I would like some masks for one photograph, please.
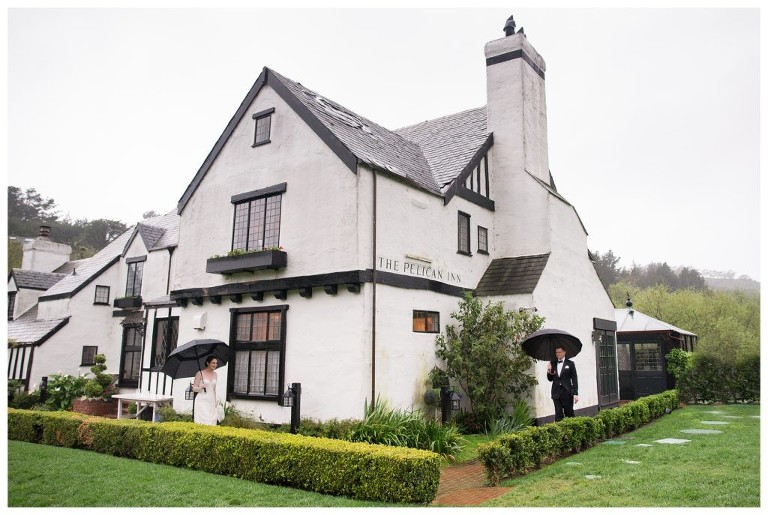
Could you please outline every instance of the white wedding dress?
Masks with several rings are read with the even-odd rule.
[[[194,422],[206,425],[217,425],[218,412],[217,408],[216,391],[216,380],[210,381],[203,378],[201,383],[206,389],[198,393],[195,399],[194,410]]]

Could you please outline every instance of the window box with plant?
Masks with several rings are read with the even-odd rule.
[[[114,308],[140,308],[142,305],[142,296],[125,296],[127,297],[116,298],[114,301]]]
[[[271,247],[256,251],[234,250],[228,253],[224,256],[215,255],[208,259],[206,265],[206,272],[226,275],[241,272],[250,272],[267,269],[279,269],[287,266],[287,254],[282,247]]]

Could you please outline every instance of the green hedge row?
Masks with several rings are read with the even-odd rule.
[[[677,388],[681,400],[688,403],[710,403],[714,402],[731,403],[743,402],[756,403],[760,402],[760,356],[756,354],[743,357],[735,361],[729,357],[723,357],[708,355],[704,355],[693,353],[690,368],[683,372],[677,380]]]
[[[492,485],[497,485],[503,478],[523,474],[547,461],[581,451],[594,445],[600,440],[612,437],[636,429],[678,407],[679,403],[676,391],[671,390],[656,395],[644,397],[620,407],[601,411],[596,417],[582,417],[566,418],[559,422],[529,427],[521,431],[504,435],[493,441],[478,447],[479,459],[484,465],[488,482]]]
[[[90,450],[111,455],[188,468],[265,483],[288,486],[326,494],[386,502],[427,504],[436,497],[439,481],[441,460],[439,455],[428,451],[351,442],[221,426],[202,426],[187,422],[171,422],[160,424],[134,420],[120,420],[88,416],[71,412],[49,412],[8,409],[8,439]]]

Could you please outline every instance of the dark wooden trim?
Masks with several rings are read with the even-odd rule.
[[[338,291],[338,285],[334,284],[330,285],[324,285],[323,287],[326,294],[331,295],[336,295]]]
[[[616,332],[617,328],[617,322],[614,320],[609,320],[597,318],[593,318],[593,329],[599,330],[612,331]]]
[[[407,289],[413,289],[426,290],[442,294],[459,297],[463,296],[464,292],[471,291],[471,289],[453,285],[434,280],[421,277],[416,277],[377,270],[377,283],[389,286]]]
[[[486,59],[486,66],[489,66],[516,59],[521,58],[543,79],[545,79],[545,73],[522,49],[518,49],[495,56]]]
[[[287,289],[282,289],[284,290],[280,290],[273,292],[276,299],[281,300],[286,300],[287,298]]]
[[[458,175],[444,195],[444,205],[447,205],[460,189],[466,189],[463,185],[466,178],[470,176],[475,169],[479,166],[493,144],[493,135],[491,132],[486,140],[476,152],[472,158]],[[490,191],[487,184],[485,190]],[[486,198],[481,195],[477,194],[481,197]],[[490,199],[485,199],[491,202]],[[473,200],[467,199],[473,202]]]
[[[231,295],[228,297],[231,302],[236,303],[241,303],[242,301],[242,294],[238,294],[240,293],[232,295]]]
[[[484,196],[463,186],[459,186],[455,195],[466,200],[491,211],[495,211],[495,202]]]
[[[251,299],[259,302],[262,302],[264,297],[264,292],[262,291],[258,291],[260,292],[255,292],[251,293]]]
[[[283,182],[275,185],[260,189],[231,196],[231,203],[239,203],[248,200],[253,200],[262,197],[270,196],[279,193],[285,193],[287,190],[287,183]]]
[[[148,259],[146,255],[143,256],[139,256],[128,258],[125,259],[126,264],[130,264],[140,262],[144,262]]]
[[[361,284],[359,283],[351,283],[347,284],[347,290],[351,293],[359,293],[361,290]]]
[[[221,295],[213,295],[215,296],[211,296],[209,300],[213,304],[219,305],[220,304],[222,299]]]
[[[303,298],[312,298],[313,291],[313,287],[301,287],[303,288],[299,288],[299,295]]]
[[[63,327],[69,323],[70,316],[68,316],[50,330],[36,342],[33,344],[36,346],[40,346],[50,338]]]
[[[190,299],[193,305],[201,306],[203,303],[203,297],[201,296],[197,297],[193,297]]]
[[[275,112],[275,108],[274,107],[264,110],[260,111],[253,114],[252,115],[252,119],[257,120],[255,119],[260,118],[271,114]]]

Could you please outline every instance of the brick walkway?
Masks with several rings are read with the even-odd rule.
[[[442,470],[438,492],[436,497],[432,503],[433,506],[477,506],[481,503],[500,496],[511,489],[507,487],[493,487],[487,486],[483,465],[475,460],[464,464],[446,467]]]

